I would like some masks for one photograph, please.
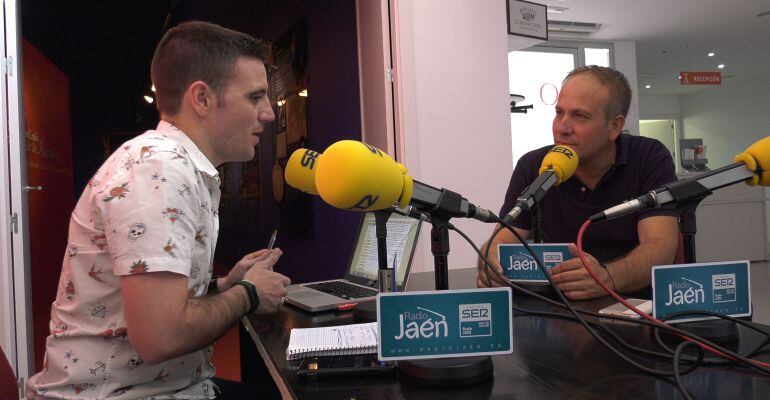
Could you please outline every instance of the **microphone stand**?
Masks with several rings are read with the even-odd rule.
[[[397,362],[400,375],[417,385],[432,387],[457,387],[475,384],[491,378],[493,373],[493,365],[490,356],[472,356],[467,357],[411,360],[402,360]],[[432,225],[431,234],[431,248],[434,258],[435,290],[449,290],[448,273],[449,236],[449,221],[463,198],[457,193],[441,188],[441,194],[434,207],[427,209],[418,207],[419,211],[428,214]]]
[[[388,210],[380,210],[374,212],[376,230],[378,263],[378,277],[379,293],[390,292],[394,271],[388,268],[387,251],[387,222],[392,212]],[[372,299],[357,304],[354,310],[354,319],[373,321],[378,320],[376,299]]]

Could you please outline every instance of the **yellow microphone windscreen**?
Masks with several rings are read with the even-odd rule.
[[[301,191],[315,195],[319,195],[316,185],[316,171],[320,160],[321,154],[312,150],[301,148],[292,153],[286,166],[285,173],[286,182],[291,186]]]
[[[752,186],[760,185],[763,186],[770,186],[770,137],[766,137],[754,143],[750,146],[742,153],[738,154],[735,158],[735,162],[744,162],[747,168],[755,172],[757,174],[745,182]]]
[[[561,145],[556,145],[545,155],[538,173],[541,174],[547,170],[553,170],[557,177],[557,182],[553,185],[555,186],[569,179],[575,171],[578,165],[578,155],[574,150],[567,146]]]
[[[349,140],[342,140],[331,145],[323,152],[323,162],[319,163],[316,173],[316,184],[319,193],[323,200],[334,207],[358,211],[373,211],[387,208],[392,206],[402,198],[407,170],[404,166],[396,162],[384,152],[372,146],[361,142]]]

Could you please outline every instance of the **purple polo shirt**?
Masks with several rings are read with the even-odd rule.
[[[616,141],[617,149],[615,163],[602,178],[593,192],[575,176],[558,186],[551,188],[539,205],[541,212],[541,235],[544,243],[575,243],[580,226],[592,215],[676,180],[675,169],[671,155],[659,141],[650,138],[621,134]],[[608,262],[623,256],[638,245],[637,221],[647,217],[659,215],[679,216],[672,206],[649,210],[608,221],[592,224],[583,238],[583,249],[602,262]],[[521,157],[513,173],[500,214],[505,215],[512,209],[519,194],[536,178],[544,156],[554,146],[547,146],[527,153]],[[531,230],[531,215],[523,212],[513,224],[518,228]]]

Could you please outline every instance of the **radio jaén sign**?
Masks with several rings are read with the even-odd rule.
[[[721,72],[708,71],[704,72],[682,71],[680,74],[680,85],[721,85]]]

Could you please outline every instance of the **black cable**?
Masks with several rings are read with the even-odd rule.
[[[677,386],[679,390],[682,394],[686,400],[692,400],[693,398],[689,393],[686,388],[683,384],[678,366],[679,361],[681,357],[683,350],[688,346],[695,346],[698,351],[698,356],[694,366],[698,367],[697,366],[703,359],[704,353],[704,349],[696,344],[692,342],[682,341],[677,347],[674,354],[673,366],[674,374],[674,378]]]
[[[648,321],[600,314],[585,310],[573,308],[570,303],[567,307],[575,315],[575,310],[581,313],[598,317],[618,320],[651,326],[658,332],[662,329],[689,337],[695,340],[699,340],[764,373],[770,372],[767,368],[754,364],[743,356],[732,352],[694,335],[669,326],[664,326]],[[497,270],[492,267],[488,260],[489,245],[484,255],[468,236],[450,225],[452,229],[458,232],[474,249],[483,258],[485,271],[492,270],[500,280],[506,283],[511,287],[533,297],[541,299],[551,304],[564,308],[568,301],[564,305],[518,286],[501,276]],[[601,326],[601,330],[611,336],[623,346],[638,352],[652,356],[673,359],[672,355],[639,348],[629,344],[621,339],[610,330],[598,324],[591,323],[592,325]],[[594,337],[616,354],[638,368],[647,371],[649,368],[635,362],[622,355],[607,342],[599,338],[597,333],[586,327]],[[748,354],[752,355],[766,344],[770,338],[766,332],[740,320],[736,320],[736,322],[765,335],[766,340]],[[546,271],[539,258],[512,227],[506,226],[524,245],[533,256],[542,271]],[[520,308],[521,311],[564,319],[574,319],[570,316],[556,313],[534,312]],[[667,372],[652,369],[651,374],[661,376],[671,376]],[[550,278],[549,274],[545,274],[551,284],[562,299],[566,300]],[[692,367],[687,369],[685,373],[693,370],[699,364],[704,361],[701,356]],[[491,243],[503,227],[499,227],[494,233],[489,243]],[[573,318],[585,326],[589,323],[580,318]],[[491,280],[487,272],[487,281],[491,287]],[[716,364],[725,364],[721,360],[712,362]],[[667,347],[662,346],[670,353],[675,353]],[[733,317],[725,316],[728,320]],[[677,362],[677,371],[679,366]]]
[[[549,282],[554,289],[564,304],[572,314],[584,327],[593,337],[613,353],[638,369],[653,375],[663,377],[673,377],[673,371],[669,372],[648,367],[639,363],[625,355],[602,337],[585,321],[564,296],[560,289],[556,286],[549,274],[544,273]],[[542,261],[540,258],[512,227],[507,226],[504,222],[500,221],[501,225],[506,226],[520,241],[533,257],[541,270],[545,272],[546,270]],[[450,224],[450,228],[461,234],[467,240],[472,243],[466,235]],[[495,233],[489,243],[491,243],[496,235],[503,228],[499,228]],[[489,266],[488,257],[484,257],[484,262]],[[493,268],[491,268],[495,274],[499,273]],[[498,275],[502,282],[506,280]],[[488,256],[489,246],[488,246],[486,255]],[[474,250],[478,248],[473,244]]]
[[[622,320],[629,322],[642,324],[655,327],[701,342],[719,351],[764,374],[770,374],[770,368],[756,364],[744,356],[735,353],[725,348],[705,339],[686,331],[674,327],[669,325],[663,325],[642,319],[634,319],[619,317],[612,318]],[[491,270],[501,281],[505,282],[510,286],[517,289],[560,307],[570,309],[567,306],[529,291],[518,286],[509,281],[490,265],[488,258],[489,250],[488,246],[485,253],[482,257],[485,263],[485,271]],[[530,252],[540,268],[545,271],[542,265],[542,260],[533,252],[531,248],[511,226],[503,224],[505,228],[509,229],[523,244],[526,249]],[[767,337],[767,332],[757,328],[752,325],[740,320],[736,320],[736,322],[747,327],[763,334]],[[583,314],[592,315],[602,318],[607,318],[609,316],[584,310],[577,309]],[[554,285],[548,274],[545,274],[549,281],[557,292],[561,293]],[[490,240],[490,243],[503,227],[501,226],[495,232]],[[733,318],[720,314],[713,314],[727,318]],[[711,358],[707,363],[711,363]],[[668,351],[671,349],[664,348]]]

